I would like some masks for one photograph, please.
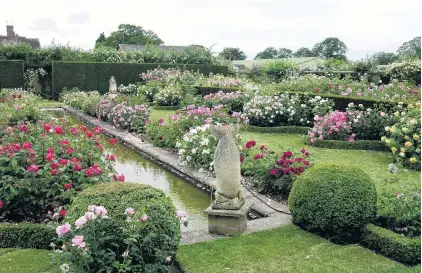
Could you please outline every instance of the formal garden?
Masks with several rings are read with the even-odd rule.
[[[354,63],[326,61],[327,70],[301,69],[288,61],[275,61],[242,74],[204,49],[193,47],[181,52],[164,53],[152,47],[136,53],[127,53],[106,51],[80,52],[64,48],[32,50],[22,45],[0,47],[0,54],[7,60],[0,60],[0,128],[0,272],[420,272],[421,198],[421,101],[420,59],[403,59],[381,68],[368,60]],[[221,187],[206,182],[221,177],[221,164],[240,174],[241,191],[251,193],[256,203],[273,209],[274,214],[286,214],[289,220],[271,229],[246,229],[246,233],[187,242],[197,231],[208,232],[210,218],[203,212],[219,200]],[[221,134],[230,135],[237,158],[222,164],[217,155],[224,152]],[[273,217],[256,212],[259,220],[248,219],[248,224]],[[172,166],[162,158],[175,158],[177,166]],[[348,73],[333,73],[347,65]],[[201,174],[188,183],[192,171]]]

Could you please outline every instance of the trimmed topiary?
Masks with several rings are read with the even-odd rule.
[[[179,219],[177,218],[175,209],[170,198],[166,196],[164,192],[148,185],[144,185],[128,183],[105,183],[95,185],[83,191],[74,199],[68,211],[68,215],[64,222],[68,222],[73,226],[76,219],[84,215],[89,205],[104,206],[107,210],[108,219],[102,229],[106,234],[113,234],[113,245],[116,249],[116,252],[123,251],[127,248],[126,239],[121,231],[123,227],[127,228],[130,222],[127,222],[124,213],[127,208],[132,208],[136,211],[140,211],[144,210],[148,216],[148,220],[144,222],[145,224],[138,232],[141,239],[139,243],[140,254],[133,258],[132,262],[132,266],[141,265],[145,272],[162,272],[167,266],[164,262],[167,256],[175,257],[177,251],[181,236]]]
[[[376,215],[376,208],[377,198],[375,185],[371,179],[360,169],[346,165],[326,164],[322,164],[314,167],[309,170],[297,179],[294,184],[288,200],[294,223],[303,228],[320,234],[335,242],[342,243],[359,240],[361,232],[365,225],[372,221]]]

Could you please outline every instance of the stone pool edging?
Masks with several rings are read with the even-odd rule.
[[[213,191],[215,183],[215,178],[189,167],[178,165],[178,155],[155,146],[126,131],[116,128],[109,123],[103,122],[76,109],[67,106],[63,106],[57,109],[62,109],[66,112],[71,114],[84,123],[94,127],[101,126],[105,135],[116,139],[127,147],[135,151],[143,156],[191,183],[201,189],[211,193]],[[277,210],[289,213],[289,209],[286,205],[282,204],[256,192],[252,193],[244,187],[245,202],[252,205],[252,209],[266,217],[248,221],[248,226],[245,233],[256,232],[279,227],[291,223],[291,215],[279,212],[265,205],[261,200],[266,200],[269,205]],[[194,230],[192,231],[182,232],[182,238],[181,243],[186,244],[212,240],[227,237],[225,236],[211,234],[206,230]]]

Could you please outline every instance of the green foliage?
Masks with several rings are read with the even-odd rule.
[[[101,33],[99,37],[96,41],[95,47],[106,46],[116,48],[120,44],[142,45],[151,44],[155,45],[159,45],[164,43],[157,35],[157,34],[150,30],[146,30],[139,26],[128,24],[120,24],[117,31],[111,32],[110,36],[106,37],[105,38],[104,33]]]
[[[123,259],[121,256],[130,244],[129,255],[132,261],[130,266],[137,268],[136,272],[166,272],[165,258],[169,256],[174,257],[178,248],[180,237],[180,224],[171,200],[164,192],[147,185],[142,185],[131,183],[108,183],[89,188],[82,192],[74,199],[68,212],[69,218],[64,220],[72,223],[79,217],[84,215],[90,205],[102,206],[107,209],[108,220],[96,226],[97,234],[104,234],[105,241],[96,243],[98,250],[89,254],[95,259],[90,261],[90,267],[97,268],[103,264],[108,267],[117,265],[109,263],[115,260],[121,264]],[[144,211],[148,218],[143,225],[136,227],[136,246],[127,240],[134,238],[126,232],[131,228],[131,222],[127,222],[124,213],[127,208],[132,208],[136,211]],[[109,252],[114,253],[112,259],[107,259],[104,255]],[[94,240],[91,235],[87,240]],[[110,235],[110,241],[106,240]]]
[[[336,149],[357,150],[361,150],[384,151],[388,151],[388,148],[383,142],[374,140],[357,140],[353,142],[346,141],[342,140],[320,140],[318,139],[313,143],[310,138],[307,141],[307,145],[322,148]]]
[[[346,60],[346,53],[348,49],[344,42],[343,42],[339,39],[334,37],[325,38],[322,42],[315,44],[312,50],[314,53],[321,57],[324,57],[328,59],[333,58]]]
[[[23,88],[24,86],[24,62],[22,61],[8,61],[0,60],[0,89],[3,88]],[[0,48],[1,50],[1,45]]]
[[[306,135],[310,128],[309,127],[299,126],[290,126],[270,127],[262,127],[258,126],[248,125],[245,129],[245,130],[250,132],[267,133],[278,133],[297,134]]]
[[[387,52],[377,52],[379,53],[374,53],[371,57],[372,60],[379,65],[388,65],[396,61],[398,57],[395,53]]]
[[[364,226],[374,220],[376,213],[377,195],[374,183],[362,170],[352,166],[332,164],[321,164],[315,166],[298,178],[294,184],[289,197],[289,206],[293,219],[294,223],[307,230],[317,232],[334,241],[341,243],[358,240]]]
[[[404,43],[397,51],[398,56],[401,58],[410,58],[421,59],[421,37],[419,36],[420,37],[416,37],[413,39]]]
[[[219,54],[220,57],[224,59],[232,61],[235,60],[245,60],[247,56],[246,57],[245,53],[238,48],[226,47]]]
[[[82,90],[97,90],[102,94],[108,92],[109,88],[109,80],[111,76],[115,77],[118,84],[122,84],[126,85],[130,83],[138,82],[140,79],[140,73],[159,67],[165,68],[180,67],[183,69],[197,71],[209,76],[209,73],[220,73],[227,74],[228,69],[227,66],[186,65],[156,64],[147,63],[143,64],[129,63],[84,63],[62,62],[55,62],[53,65],[53,94],[56,100],[64,87],[71,88],[76,87]]]
[[[293,54],[292,50],[285,48],[281,48],[278,50],[278,54],[277,58],[290,58],[294,55]]]
[[[55,230],[50,226],[44,224],[24,223],[12,224],[4,223],[0,225],[0,248],[27,248],[46,249],[50,249],[50,242],[54,239],[55,235]]]
[[[299,48],[294,54],[294,57],[316,57],[317,55],[308,48],[304,47]]]
[[[402,236],[387,229],[373,225],[374,224],[368,224],[365,228],[362,237],[362,241],[367,247],[402,263],[410,264],[414,265],[420,263],[421,257],[420,258],[421,248],[421,238],[419,237],[411,238]]]
[[[276,59],[278,55],[278,53],[277,49],[273,47],[268,47],[270,48],[267,48],[263,51],[258,53],[255,57],[254,59]]]
[[[291,61],[287,60],[275,60],[273,61],[267,62],[263,64],[262,69],[262,73],[266,76],[272,81],[277,82],[279,82],[293,75],[299,71],[299,68],[297,64]]]
[[[350,69],[351,68],[349,63],[344,59],[332,58],[330,58],[324,61],[324,66],[327,71],[349,71]]]

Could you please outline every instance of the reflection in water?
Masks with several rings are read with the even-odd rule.
[[[164,169],[155,163],[144,158],[142,156],[121,144],[117,144],[114,148],[114,153],[116,156],[116,161],[115,168],[117,173],[122,173],[126,176],[126,181],[135,183],[148,184],[153,186],[162,190],[171,198],[176,209],[185,210],[188,214],[189,223],[187,228],[182,225],[182,231],[201,229],[207,229],[207,218],[203,211],[211,204],[211,198],[210,193],[204,192],[170,172]],[[80,121],[70,115],[63,113],[57,113],[55,116],[65,117],[70,123],[78,126],[83,125]],[[103,136],[105,142],[107,138]]]

